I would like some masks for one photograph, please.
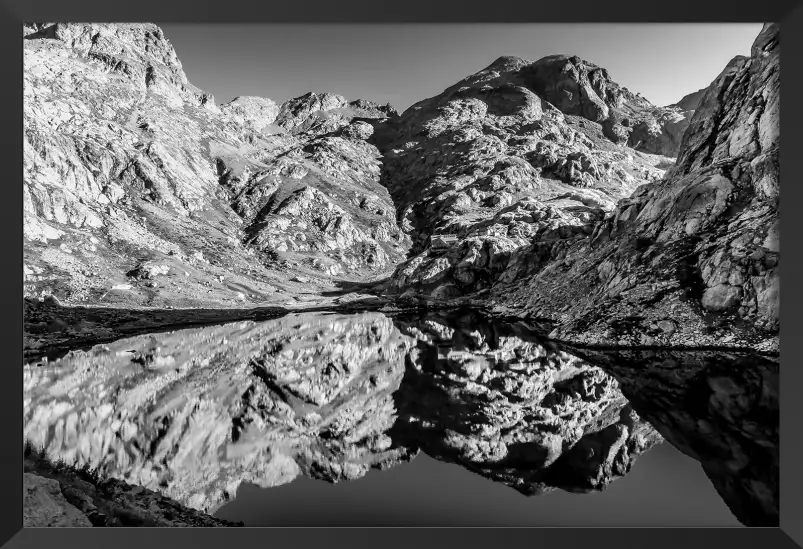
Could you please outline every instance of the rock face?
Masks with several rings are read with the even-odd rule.
[[[615,143],[626,143],[633,148],[650,153],[675,157],[678,152],[682,138],[694,108],[687,108],[689,100],[682,106],[656,107],[642,97],[620,86],[610,78],[607,70],[574,56],[554,55],[544,58],[521,70],[521,77],[527,81],[536,94],[553,104],[564,113],[577,115],[602,124],[604,134]]]
[[[23,473],[23,527],[91,527],[92,525],[87,516],[67,501],[62,494],[58,481],[29,473]]]
[[[279,105],[269,99],[259,97],[241,96],[233,99],[229,102],[224,104],[220,107],[222,111],[227,113],[233,118],[241,124],[250,126],[257,132],[271,133],[271,127],[275,121],[279,113]]]
[[[287,483],[300,474],[333,481],[362,477],[371,467],[384,467],[414,456],[405,448],[393,448],[386,432],[396,419],[392,394],[404,377],[404,356],[413,343],[396,330],[391,320],[376,312],[353,316],[300,314],[262,323],[246,322],[126,339],[85,352],[76,352],[58,361],[55,367],[26,367],[25,437],[35,446],[78,466],[88,465],[105,477],[115,477],[162,493],[184,505],[210,513],[234,494],[243,480],[264,487]]]
[[[279,106],[267,99],[241,96],[218,108],[212,97],[189,84],[174,50],[159,28],[148,24],[55,24],[27,26],[24,53],[24,184],[26,295],[57,295],[66,303],[190,306],[282,301],[281,293],[292,275],[300,272],[313,278],[310,289],[330,284],[333,278],[363,280],[379,275],[403,258],[408,243],[396,223],[392,202],[385,188],[379,184],[380,166],[378,149],[367,143],[374,122],[395,113],[392,108],[358,100],[347,102],[340,96],[308,94]],[[127,276],[148,261],[163,270],[148,280]]]
[[[112,478],[102,479],[89,469],[72,467],[63,462],[54,462],[30,445],[26,445],[24,452],[24,527],[88,526],[101,527],[229,527],[243,525],[212,517],[196,510],[190,509],[156,492]]]
[[[696,110],[707,89],[708,88],[705,88],[689,94],[685,96],[679,101],[673,105],[668,106],[670,107],[677,107],[684,111],[691,111]]]
[[[628,138],[628,145],[647,152],[675,156],[680,148],[681,142],[694,111],[681,111],[677,109],[668,110],[659,113],[653,118],[647,118],[634,126]]]
[[[615,206],[616,201],[631,194],[641,184],[661,178],[671,158],[642,153],[610,139],[603,123],[614,113],[646,113],[647,108],[666,113],[614,84],[603,70],[574,58],[548,58],[535,63],[505,56],[434,97],[415,104],[397,118],[391,118],[373,139],[384,152],[383,181],[393,196],[403,229],[413,237],[412,257],[394,272],[388,291],[447,297],[488,289],[506,268],[512,253],[528,244],[584,235]],[[457,233],[460,243],[445,254],[430,246],[432,234]]]
[[[548,317],[557,322],[553,337],[587,343],[686,345],[732,345],[777,350],[779,270],[779,26],[767,24],[753,45],[751,58],[735,58],[705,93],[686,132],[678,160],[662,180],[643,186],[618,204],[616,210],[594,228],[591,237],[550,251],[553,261],[544,261],[544,246],[534,245],[518,253],[500,279],[508,283],[496,285],[492,300],[502,312]]]
[[[616,378],[622,391],[636,411],[660,432],[674,446],[700,462],[718,492],[738,519],[747,526],[779,526],[779,366],[777,361],[754,355],[720,352],[681,352],[669,350],[602,352],[566,347],[568,351],[599,364]]]

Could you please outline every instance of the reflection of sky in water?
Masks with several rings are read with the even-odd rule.
[[[605,491],[586,494],[572,494],[557,490],[542,496],[527,497],[506,486],[490,481],[459,466],[440,462],[420,453],[411,463],[397,466],[385,471],[371,471],[364,478],[335,485],[301,476],[289,484],[268,489],[245,485],[241,487],[236,500],[222,508],[216,515],[222,518],[243,521],[246,526],[740,526],[716,492],[698,462],[684,455],[666,442],[640,456],[629,473],[613,482]]]

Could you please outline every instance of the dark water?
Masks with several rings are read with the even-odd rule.
[[[663,349],[600,351],[563,347],[544,342],[537,326],[488,319],[474,310],[396,317],[397,328],[419,338],[418,368],[410,367],[395,397],[400,416],[391,432],[396,443],[419,447],[421,452],[412,461],[350,481],[335,484],[302,476],[286,485],[269,488],[242,485],[235,499],[217,512],[220,517],[257,526],[727,526],[777,524],[778,486],[777,417],[777,361],[753,354],[721,350],[685,351]],[[525,362],[559,363],[564,369],[567,352],[593,364],[600,370],[556,384],[546,401],[567,384],[575,387],[557,396],[578,398],[578,380],[593,374],[598,392],[572,402],[576,413],[590,412],[585,435],[554,464],[541,466],[542,454],[496,463],[486,457],[460,457],[464,448],[449,447],[445,433],[495,421],[482,410],[491,404],[466,394],[466,364],[479,363],[484,369],[503,370]],[[594,400],[611,388],[599,389],[600,377],[615,379],[626,410],[639,417],[635,425],[618,418],[597,418],[610,412]],[[630,437],[615,458],[599,461],[611,445],[611,431],[628,425]],[[467,354],[461,366],[445,356],[455,351]],[[477,381],[499,389],[503,381],[479,377]],[[514,406],[521,395],[514,392],[500,406]],[[498,350],[507,348],[508,358],[499,360]],[[423,419],[435,426],[427,429],[417,427]],[[611,425],[590,427],[596,421]],[[529,381],[544,374],[529,374]]]
[[[221,324],[132,338],[59,360],[47,368],[26,369],[26,437],[62,458],[102,468],[103,474],[121,479],[144,469],[152,474],[142,481],[195,508],[216,509],[219,517],[258,526],[778,526],[778,359],[726,349],[591,349],[545,340],[543,327],[520,320],[492,319],[473,309],[397,315],[307,312],[264,321]],[[131,419],[136,430],[121,431],[104,407]],[[62,387],[75,387],[65,399]]]
[[[605,491],[579,495],[557,491],[537,497],[529,497],[454,465],[440,462],[422,453],[409,463],[383,471],[372,471],[361,479],[333,485],[324,481],[301,477],[286,485],[265,489],[252,485],[242,485],[233,502],[220,509],[216,516],[230,520],[243,521],[246,526],[500,526],[612,526],[674,526],[707,527],[741,526],[716,492],[697,461],[682,454],[669,444],[664,443],[652,448],[639,459],[629,474],[613,483]]]

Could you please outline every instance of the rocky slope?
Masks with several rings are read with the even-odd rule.
[[[675,107],[658,108],[612,81],[605,70],[576,57],[550,56],[534,63],[513,57],[504,57],[430,99],[414,104],[398,118],[391,118],[373,138],[384,152],[383,181],[393,196],[403,229],[413,237],[412,256],[395,271],[386,290],[408,297],[451,298],[490,288],[506,268],[512,253],[535,242],[545,243],[587,236],[621,198],[629,196],[639,185],[659,179],[673,160],[690,115]],[[455,233],[460,242],[446,251],[432,247],[432,234]]]
[[[394,114],[392,108],[327,94],[308,94],[279,106],[267,99],[240,97],[218,108],[212,97],[189,84],[173,47],[155,24],[55,24],[26,25],[24,56],[24,129],[25,293],[32,296],[55,295],[65,302],[124,306],[236,306],[259,303],[297,303],[296,294],[334,289],[333,279],[367,280],[379,275],[403,258],[408,241],[396,224],[393,205],[385,188],[379,184],[380,163],[378,150],[367,142],[374,122]]]
[[[196,510],[188,508],[156,492],[112,478],[102,479],[93,471],[85,467],[78,469],[62,462],[50,460],[44,453],[26,444],[24,455],[23,506],[23,527],[219,527],[242,526],[242,523],[235,523],[215,518]]]
[[[621,201],[614,212],[596,226],[589,238],[547,249],[538,243],[517,252],[494,289],[491,304],[501,312],[550,318],[558,323],[552,337],[579,342],[628,345],[730,345],[777,351],[779,320],[779,26],[767,24],[753,44],[751,58],[736,57],[706,91],[686,131],[678,160],[663,179],[641,187],[631,196]]]
[[[25,473],[23,479],[23,521],[24,527],[87,527],[92,525],[89,519],[78,509],[67,501],[61,492],[61,488],[58,481],[31,474]]]

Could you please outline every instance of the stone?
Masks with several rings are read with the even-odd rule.
[[[714,312],[720,312],[727,311],[735,307],[740,301],[741,289],[727,284],[720,284],[714,287],[706,289],[703,295],[701,303],[705,309]]]
[[[69,503],[87,515],[94,511],[98,511],[90,496],[89,496],[84,492],[72,486],[66,486],[61,490],[62,494]]]
[[[221,104],[220,109],[242,124],[249,125],[258,132],[273,124],[278,116],[280,108],[275,102],[267,98],[247,96],[238,96],[227,103]]]
[[[68,502],[62,494],[60,485],[57,480],[46,478],[30,473],[23,473],[23,527],[92,527],[91,523],[84,513]]]
[[[657,325],[667,337],[671,337],[677,330],[677,325],[674,321],[670,320],[662,320],[657,323]]]
[[[48,331],[53,332],[57,332],[69,329],[69,324],[63,320],[58,318],[54,318],[52,322],[49,323],[48,327]]]
[[[45,296],[43,301],[45,305],[52,307],[60,307],[63,305],[62,304],[59,299],[55,296],[54,296],[50,294]]]

